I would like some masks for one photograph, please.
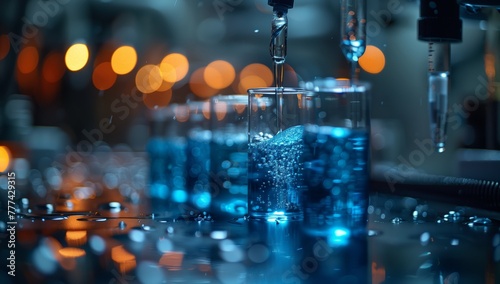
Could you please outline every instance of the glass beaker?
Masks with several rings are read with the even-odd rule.
[[[249,212],[251,217],[266,219],[270,221],[280,219],[280,220],[301,219],[301,191],[304,187],[303,182],[301,156],[303,149],[302,137],[303,131],[302,95],[303,89],[285,88],[277,92],[277,88],[257,88],[248,90],[249,100],[249,109],[248,114],[249,124],[248,139],[249,145],[248,176]]]
[[[313,91],[303,98],[308,122],[304,127],[303,139],[305,147],[303,158],[305,189],[302,193],[304,217],[304,228],[311,233],[334,235],[338,237],[338,242],[343,243],[351,236],[365,231],[367,220],[368,191],[370,172],[370,138],[369,85],[365,83],[350,84],[349,80],[342,80],[327,78],[305,83],[305,89]]]

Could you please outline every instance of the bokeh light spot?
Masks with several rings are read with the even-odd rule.
[[[88,48],[85,44],[79,43],[73,45],[69,47],[65,55],[65,60],[67,68],[71,71],[78,71],[85,67],[88,61],[89,57],[89,52]]]
[[[95,67],[95,68],[93,72],[92,79],[94,85],[97,89],[102,90],[106,90],[112,87],[116,80],[117,76],[113,71],[112,66],[111,68],[111,63],[107,62],[104,62]]]
[[[172,91],[173,90],[169,89],[167,91],[161,92],[145,93],[143,96],[143,101],[146,106],[151,109],[154,109],[167,106],[170,102],[172,95]]]
[[[5,146],[0,146],[0,172],[3,172],[10,168],[11,155],[9,149]]]
[[[385,57],[382,51],[377,47],[372,45],[368,45],[364,54],[359,58],[359,63],[362,69],[367,72],[373,74],[377,74],[381,72],[385,66]]]
[[[140,68],[136,75],[135,82],[136,80],[136,88],[143,93],[151,93],[157,91],[161,86],[163,82],[162,73],[159,67],[155,65],[148,64]]]
[[[201,98],[208,98],[216,94],[218,90],[211,87],[205,82],[204,77],[204,69],[206,69],[202,67],[193,72],[190,78],[189,85],[190,88],[193,93],[197,96]]]
[[[236,91],[240,93],[246,93],[247,90],[251,88],[262,87],[267,87],[272,85],[273,81],[273,73],[268,67],[263,64],[259,63],[254,63],[248,65],[242,69],[239,75],[239,82],[238,87]]]
[[[233,66],[229,62],[222,60],[216,60],[207,65],[207,66],[204,70],[204,80],[206,81],[207,85],[215,89],[222,89],[228,87],[234,81],[235,77],[235,70]]]
[[[61,256],[68,258],[77,258],[85,255],[86,254],[85,250],[79,248],[71,247],[67,247],[59,249],[59,254],[60,252]]]
[[[189,70],[189,63],[187,58],[185,55],[178,53],[171,53],[163,58],[160,64],[160,68],[162,71],[169,70],[169,72],[166,72],[163,78],[165,81],[172,82],[177,82],[183,79],[187,74]],[[176,70],[174,74],[172,74],[172,70]]]
[[[137,61],[137,54],[135,49],[131,46],[122,46],[117,49],[114,52],[111,59],[111,65],[114,72],[119,75],[123,75],[127,74],[133,70],[136,65]]]
[[[39,54],[37,49],[33,46],[27,46],[20,51],[17,61],[17,65],[20,72],[24,74],[27,74],[33,72],[36,68],[38,64],[39,58]]]
[[[61,80],[65,72],[64,63],[64,59],[62,55],[56,52],[51,52],[45,57],[44,62],[42,68],[42,73],[43,79],[50,83],[54,83]]]

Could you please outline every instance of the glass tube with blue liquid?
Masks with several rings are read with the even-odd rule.
[[[303,97],[308,122],[304,127],[303,139],[304,143],[304,149],[303,160],[305,189],[302,193],[302,202],[304,218],[304,228],[310,234],[332,236],[339,245],[346,244],[351,236],[362,235],[366,231],[367,217],[368,192],[370,165],[370,126],[368,84],[359,83],[353,86],[349,80],[331,79],[319,79],[313,82],[305,83],[305,88],[312,91]]]
[[[281,96],[276,96],[276,88],[258,88],[248,90],[249,101],[248,110],[249,127],[248,134],[248,193],[249,213],[252,218],[270,221],[302,220],[301,193],[303,186],[303,181],[301,157],[303,149],[302,137],[303,129],[301,98],[304,93],[302,89],[290,88],[283,88]]]

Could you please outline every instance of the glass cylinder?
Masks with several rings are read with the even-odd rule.
[[[249,212],[252,217],[270,220],[278,220],[301,219],[302,214],[301,209],[300,193],[303,188],[302,164],[300,159],[303,149],[302,139],[303,123],[302,89],[285,88],[278,91],[274,88],[259,88],[248,90],[249,100],[249,106],[248,117],[249,121],[248,136],[249,145],[248,176]]]
[[[247,148],[248,143],[247,137],[248,125],[247,116],[248,96],[246,95],[218,95],[211,98],[210,106],[211,112],[211,124],[212,136],[210,150],[210,183],[212,199],[210,212],[215,220],[228,219],[242,217],[248,212],[247,207],[248,190],[247,185],[247,165],[248,159]]]
[[[149,160],[149,168],[150,172],[149,179],[148,193],[154,213],[161,214],[167,216],[177,216],[182,212],[182,208],[187,200],[186,181],[186,138],[188,126],[189,108],[185,105],[173,104],[164,108],[156,109],[150,111],[150,136],[147,148]]]
[[[370,138],[369,85],[360,82],[353,87],[348,80],[323,79],[305,84],[306,89],[311,90],[303,99],[309,122],[304,127],[303,139],[305,148],[303,158],[305,189],[302,194],[304,217],[304,228],[309,232],[336,236],[339,244],[345,243],[351,235],[357,235],[366,230],[370,160]]]

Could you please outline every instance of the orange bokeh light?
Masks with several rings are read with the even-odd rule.
[[[184,255],[182,252],[167,252],[163,254],[159,260],[159,265],[167,267],[168,270],[180,270],[182,263]]]
[[[42,68],[42,76],[44,80],[50,83],[54,83],[59,81],[63,77],[65,72],[64,61],[63,55],[56,52],[51,52],[45,57]]]
[[[178,53],[171,53],[163,58],[160,64],[160,69],[163,73],[163,80],[170,82],[177,82],[183,79],[187,74],[189,70],[189,62],[186,56],[182,54]]]
[[[151,93],[156,91],[162,86],[163,80],[161,69],[155,65],[149,64],[140,68],[136,75],[135,81],[136,83],[136,88],[143,93]]]
[[[215,104],[214,109],[217,120],[219,121],[223,120],[226,115],[227,111],[227,103],[223,102],[218,102],[220,103]]]
[[[204,71],[204,79],[207,85],[215,89],[222,89],[228,87],[234,81],[235,77],[235,70],[233,66],[229,62],[222,60],[216,60],[207,65]]]
[[[95,67],[95,68],[92,75],[92,80],[95,87],[100,90],[106,90],[110,88],[114,85],[115,82],[117,77],[116,73],[114,73],[110,62],[104,62]]]
[[[66,234],[66,242],[69,244],[67,245],[76,246],[80,246],[86,243],[87,241],[87,231],[81,230],[83,231],[67,231]]]
[[[111,257],[118,267],[120,273],[125,273],[135,268],[136,266],[136,257],[132,254],[126,250],[120,245],[121,246],[116,246],[111,249]]]
[[[268,67],[263,64],[258,63],[254,63],[248,65],[242,69],[239,75],[239,83],[236,91],[240,93],[246,93],[248,89],[252,88],[261,87],[266,87],[270,86],[273,82],[273,73]]]
[[[362,69],[367,72],[373,74],[378,74],[384,69],[385,65],[385,55],[380,49],[375,46],[371,45],[367,45],[365,52],[359,59],[359,64]]]
[[[151,109],[154,109],[167,106],[170,102],[172,95],[172,91],[173,90],[169,89],[163,92],[159,92],[147,93],[143,94],[143,101],[146,106]]]
[[[6,146],[0,146],[0,172],[4,172],[10,168],[11,156],[11,154],[9,150]]]
[[[67,68],[71,71],[78,71],[84,68],[87,63],[88,63],[89,57],[89,50],[87,46],[85,44],[81,43],[71,45],[66,52],[65,57],[65,61]]]
[[[121,46],[114,51],[111,59],[111,63],[113,70],[116,74],[123,75],[127,74],[133,70],[136,65],[137,61],[137,54],[135,49],[131,46]]]
[[[17,65],[18,69],[21,73],[26,74],[33,72],[36,68],[38,64],[39,58],[39,54],[37,49],[33,46],[28,46],[24,48],[20,51],[20,52],[17,59]]]
[[[70,247],[67,247],[59,249],[59,254],[64,257],[67,258],[76,258],[84,256],[86,254],[85,250],[78,248]]]
[[[10,41],[8,36],[3,34],[1,35],[0,36],[0,60],[4,59],[7,55],[9,53],[10,47]]]
[[[206,69],[202,67],[193,72],[190,77],[189,86],[192,92],[197,96],[201,98],[208,98],[216,94],[218,90],[211,87],[205,82],[204,77],[204,69]]]

